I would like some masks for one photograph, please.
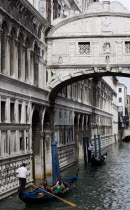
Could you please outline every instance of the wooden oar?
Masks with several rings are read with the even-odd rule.
[[[49,192],[48,192],[40,187],[37,186],[33,184],[30,184],[33,186],[37,188],[39,188],[46,193],[47,193],[60,200],[72,206],[76,207],[77,205],[63,199]]]

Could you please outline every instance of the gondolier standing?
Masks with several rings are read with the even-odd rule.
[[[19,183],[20,185],[18,190],[19,192],[23,192],[25,190],[26,182],[26,178],[29,174],[26,168],[26,164],[24,162],[21,167],[17,169],[15,173],[13,174],[19,178]]]
[[[93,144],[91,144],[90,146],[89,144],[88,151],[88,162],[91,162],[92,152],[93,154]]]

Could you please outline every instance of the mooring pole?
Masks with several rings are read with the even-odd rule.
[[[99,152],[99,156],[101,156],[101,146],[100,135],[98,135],[98,144]]]
[[[54,139],[51,144],[52,148],[52,182],[54,186],[56,183],[56,143]]]
[[[52,144],[52,182],[54,186],[56,183],[57,178],[60,177],[60,172],[59,159],[58,155],[57,142],[54,140],[53,139],[51,146]]]
[[[57,141],[56,143],[56,174],[57,178],[60,177],[60,171],[59,158],[58,154]]]
[[[97,155],[97,144],[96,139],[96,135],[94,135],[94,143],[95,151],[95,155]]]
[[[87,164],[87,160],[86,147],[86,138],[87,137],[83,136],[83,145],[84,157],[84,163]]]

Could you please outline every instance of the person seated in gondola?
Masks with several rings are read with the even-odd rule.
[[[52,192],[57,193],[59,193],[63,191],[65,187],[62,181],[61,182],[61,177],[59,177],[58,176],[57,181],[56,185],[55,185],[51,188]]]
[[[100,156],[99,158],[96,154],[95,157],[94,157],[96,161],[100,161]]]
[[[99,155],[99,157],[101,161],[105,161],[105,157],[101,155],[100,157]]]
[[[42,185],[37,189],[35,190],[35,194],[38,194],[39,196],[39,198],[44,196],[48,194],[46,193],[48,190],[47,181],[44,181]]]

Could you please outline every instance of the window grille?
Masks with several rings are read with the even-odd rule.
[[[125,43],[125,51],[126,53],[130,53],[130,41],[126,42]]]
[[[123,102],[122,101],[122,98],[119,98],[119,103]]]
[[[79,49],[79,53],[82,54],[89,54],[90,52],[90,42],[80,42],[78,43]]]

